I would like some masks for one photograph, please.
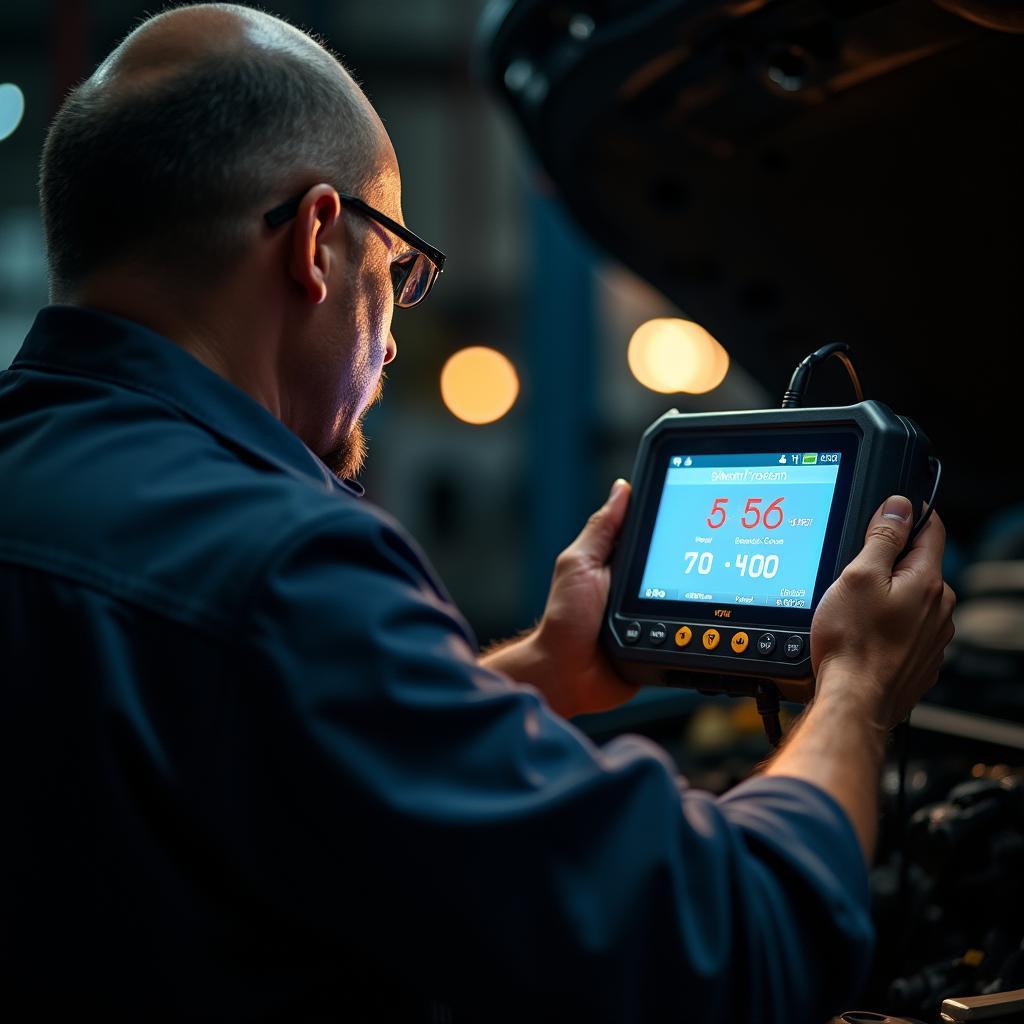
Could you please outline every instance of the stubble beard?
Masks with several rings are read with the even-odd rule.
[[[385,374],[382,370],[372,397],[348,433],[336,446],[323,456],[323,461],[336,476],[343,480],[354,479],[361,472],[368,456],[368,444],[363,430],[362,421],[367,411],[382,400]]]

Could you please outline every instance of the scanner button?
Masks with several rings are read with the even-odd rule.
[[[647,638],[649,643],[656,646],[663,644],[667,635],[667,630],[664,623],[655,623],[649,627]]]
[[[683,648],[690,644],[692,637],[692,631],[689,626],[683,625],[675,632],[675,643],[677,647]]]
[[[635,644],[639,641],[642,634],[642,628],[639,622],[634,621],[625,626],[623,635],[624,639],[627,644]]]
[[[720,640],[720,632],[716,629],[708,629],[703,634],[702,641],[704,648],[708,651],[712,651],[718,647]]]
[[[765,657],[767,657],[774,653],[776,646],[776,638],[774,634],[770,633],[763,633],[758,637],[757,644],[759,654]]]
[[[734,653],[739,654],[743,654],[747,651],[749,643],[749,638],[747,632],[740,631],[733,634],[731,641],[731,647]]]
[[[786,640],[784,646],[784,652],[787,658],[796,659],[800,657],[804,651],[805,641],[803,636],[799,635],[791,635]]]

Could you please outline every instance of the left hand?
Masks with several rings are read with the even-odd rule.
[[[608,562],[624,520],[631,490],[625,479],[616,481],[605,504],[591,516],[578,537],[557,557],[545,612],[536,630],[518,642],[498,650],[484,659],[485,663],[541,690],[553,710],[566,717],[613,708],[632,698],[638,689],[618,677],[597,641],[608,601],[611,574]]]

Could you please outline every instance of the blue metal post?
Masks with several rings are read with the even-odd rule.
[[[526,377],[523,396],[528,414],[528,448],[530,468],[527,599],[537,615],[543,607],[555,555],[574,537],[589,514],[595,491],[593,447],[597,350],[595,326],[592,249],[579,236],[553,199],[531,190],[528,201],[530,271],[524,345]]]

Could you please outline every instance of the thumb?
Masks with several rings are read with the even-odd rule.
[[[626,480],[619,478],[613,484],[609,495],[604,505],[591,515],[582,531],[567,550],[577,557],[602,564],[608,561],[624,520],[631,488]]]
[[[867,528],[864,548],[854,561],[868,567],[879,576],[891,577],[895,561],[908,542],[912,525],[912,504],[908,498],[896,495],[886,499],[873,516]]]

